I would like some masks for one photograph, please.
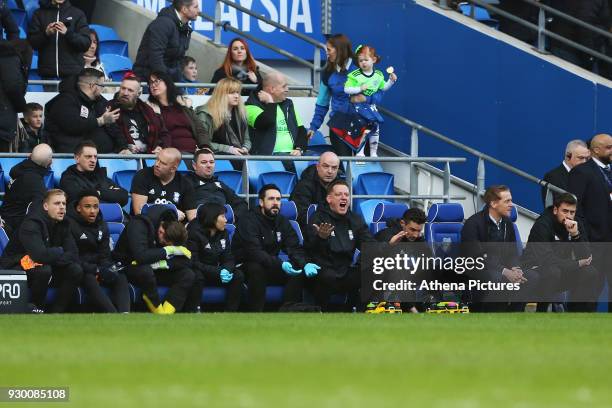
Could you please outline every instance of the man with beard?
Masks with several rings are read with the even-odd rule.
[[[142,92],[141,86],[138,78],[131,72],[127,72],[123,78],[120,86],[120,90],[109,104],[112,110],[119,109],[119,119],[116,121],[119,128],[126,140],[128,149],[133,153],[143,154],[144,153],[158,153],[167,143],[168,133],[159,116],[154,113],[153,109],[139,98]]]
[[[326,189],[329,184],[338,179],[338,172],[340,164],[340,160],[336,154],[332,152],[326,152],[320,155],[318,164],[310,166],[304,170],[299,181],[294,188],[289,199],[295,202],[297,208],[298,216],[297,220],[302,227],[306,226],[307,211],[311,204],[315,204],[319,206],[326,204],[327,193]]]
[[[349,194],[348,184],[342,180],[336,180],[328,186],[326,200],[328,205],[319,207],[310,220],[306,232],[305,246],[307,253],[307,259],[311,262],[316,261],[320,266],[320,270],[312,272],[305,267],[305,275],[307,279],[312,278],[312,283],[307,281],[314,289],[315,300],[324,312],[326,310],[332,293],[347,293],[356,300],[356,295],[361,284],[360,270],[358,265],[352,266],[355,249],[361,249],[361,244],[369,242],[376,242],[364,221],[363,217],[350,211]]]
[[[575,195],[578,200],[576,218],[584,224],[593,253],[593,265],[603,275],[600,279],[603,283],[603,276],[607,276],[608,288],[612,289],[612,263],[609,244],[603,244],[612,242],[612,173],[611,169],[612,149],[612,136],[605,134],[598,134],[592,138],[590,145],[591,159],[575,167],[570,171],[569,178],[568,190]],[[608,311],[612,313],[612,301],[608,305]]]
[[[238,220],[237,228],[232,241],[232,248],[237,264],[242,263],[248,286],[250,307],[251,311],[263,311],[265,300],[265,289],[268,284],[285,284],[284,299],[285,303],[294,302],[300,302],[302,297],[302,282],[299,276],[303,270],[318,269],[316,265],[306,263],[304,252],[299,243],[298,236],[287,219],[279,214],[281,203],[281,192],[277,186],[269,184],[262,187],[259,193],[259,205]],[[281,250],[288,255],[288,261],[283,261],[278,257]]]
[[[215,167],[215,158],[212,150],[205,148],[197,150],[194,154],[193,165],[194,171],[189,173],[186,177],[192,184],[194,190],[187,199],[188,205],[191,209],[187,210],[187,218],[190,221],[196,218],[198,206],[208,203],[216,203],[222,205],[229,204],[232,208],[237,219],[249,210],[246,201],[238,196],[232,189],[214,175]]]

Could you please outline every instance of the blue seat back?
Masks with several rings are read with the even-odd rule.
[[[384,221],[381,221],[377,222],[373,222],[369,224],[369,228],[372,235],[374,235],[383,230],[386,228],[386,222]]]
[[[129,58],[128,47],[128,42],[121,40],[100,40],[99,47],[99,51],[100,55],[109,55],[107,54],[115,55],[119,55],[124,57]]]
[[[177,171],[185,172],[189,171],[186,164],[184,160],[181,160],[177,169]],[[146,167],[153,167],[155,164],[156,159],[145,159],[145,163]]]
[[[441,256],[453,256],[458,255],[458,245],[461,241],[461,232],[463,225],[464,214],[462,204],[454,203],[439,203],[432,205],[428,212],[428,223],[425,229],[425,239],[430,245],[434,254]]]
[[[231,163],[231,161],[227,160],[217,160],[215,157],[215,173],[221,171],[235,171]]]
[[[18,8],[15,4],[15,7],[10,7],[9,5],[10,11],[15,21],[15,22],[19,27],[24,29],[24,32],[27,28],[27,14],[25,10]]]
[[[382,202],[384,203],[380,203],[375,207],[373,217],[373,222],[377,222],[386,221],[390,219],[394,219],[401,218],[405,212],[405,211],[409,209],[408,205],[404,203],[386,203]]]
[[[141,210],[141,214],[146,215],[149,209],[150,208],[155,205],[161,205],[173,210],[177,216],[178,218],[178,211],[177,207],[173,204],[172,203],[160,204],[151,204],[145,203],[142,208]]]
[[[75,159],[69,158],[54,158],[52,162],[51,169],[53,172],[55,186],[59,186],[62,174],[67,168],[76,163]]]
[[[290,220],[297,220],[297,208],[295,202],[294,202],[290,200],[282,200],[281,205],[280,211],[280,215],[281,215]]]
[[[355,189],[357,186],[357,181],[360,175],[366,173],[383,173],[384,171],[381,164],[378,162],[352,162],[351,164],[352,182]],[[347,169],[347,162],[343,162],[344,169]]]
[[[261,174],[271,172],[284,172],[285,170],[282,162],[278,161],[250,161],[247,163],[249,175],[249,183],[252,188],[257,189],[257,183]]]
[[[215,172],[215,176],[233,190],[237,194],[241,194],[243,189],[242,188],[242,174],[240,171],[232,170],[223,170]]]
[[[377,199],[371,199],[367,200],[361,199],[355,199],[353,204],[354,212],[363,216],[364,220],[367,224],[373,222],[375,208],[381,204],[390,204],[391,202],[387,200]]]
[[[112,54],[101,54],[100,58],[103,64],[107,74],[112,80],[120,82],[126,72],[132,70],[132,62],[129,58],[122,55]]]
[[[103,159],[98,159],[98,163],[100,167],[105,167],[107,170],[107,176],[112,179],[115,172],[125,170],[138,170],[139,164],[139,160],[125,159]]]
[[[108,223],[109,222],[122,223],[124,220],[124,215],[122,209],[120,205],[116,203],[100,203],[100,211],[102,215],[103,220]]]
[[[120,170],[113,173],[112,178],[113,182],[122,188],[130,192],[131,188],[132,181],[137,171],[135,170]]]
[[[114,29],[108,26],[96,24],[89,24],[89,28],[95,30],[98,36],[100,42],[107,40],[121,40],[121,38]]]
[[[267,172],[259,175],[258,182],[256,186],[256,190],[259,191],[264,185],[269,184],[275,184],[280,190],[282,194],[290,194],[293,190],[295,186],[296,182],[296,175],[293,173],[285,171],[275,171],[273,172]]]
[[[0,227],[0,256],[2,255],[4,251],[8,244],[9,240],[8,236],[4,228]]]
[[[298,236],[299,241],[300,245],[303,245],[304,240],[302,231],[297,221],[295,220],[290,220],[289,222],[295,231]]]
[[[307,225],[308,224],[312,216],[315,212],[317,208],[317,204],[310,204],[307,210],[306,221]]]
[[[232,239],[236,228],[234,224],[232,224],[228,223],[227,225],[226,223],[226,229],[228,232],[228,236],[231,242]]]
[[[230,204],[226,204],[224,205],[226,210],[225,214],[226,218],[228,224],[234,224],[235,219],[235,215],[233,209]]]
[[[298,179],[300,179],[303,172],[309,166],[318,163],[315,161],[295,161],[294,164],[296,171],[296,175]]]
[[[125,227],[124,223],[118,222],[107,222],[107,226],[109,231],[110,241],[111,251],[115,246],[119,239],[119,238]]]
[[[371,172],[360,174],[357,178],[354,193],[357,194],[379,194],[392,195],[394,192],[394,177],[392,174],[384,172]]]

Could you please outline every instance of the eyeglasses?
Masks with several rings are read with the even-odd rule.
[[[161,83],[162,81],[161,79],[157,78],[155,79],[151,79],[149,82],[150,87],[152,85],[157,85]]]

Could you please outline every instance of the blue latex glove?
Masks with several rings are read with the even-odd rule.
[[[221,282],[225,284],[226,283],[230,282],[233,278],[233,273],[229,272],[227,269],[222,269],[220,273]]]
[[[301,272],[301,270],[295,270],[290,262],[286,261],[282,263],[282,269],[287,275],[292,276],[296,276],[300,274]]]
[[[307,263],[304,267],[304,272],[307,278],[308,277],[312,277],[317,275],[320,268],[321,267],[313,263]]]

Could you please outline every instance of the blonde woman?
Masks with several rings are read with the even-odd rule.
[[[206,133],[211,136],[211,146],[215,153],[237,155],[247,155],[251,147],[251,141],[249,136],[245,110],[241,95],[241,91],[242,85],[240,81],[230,78],[226,78],[219,81],[212,95],[207,104],[197,107],[196,112],[198,118],[206,130]]]

